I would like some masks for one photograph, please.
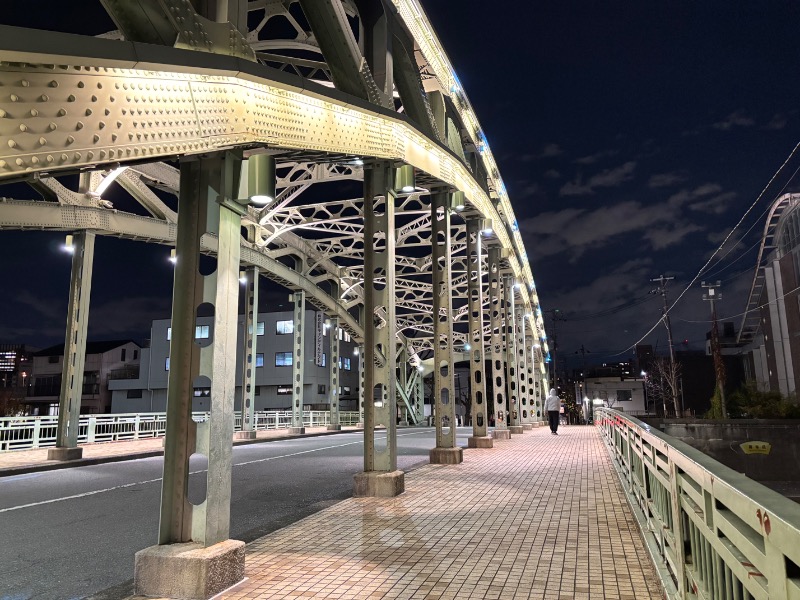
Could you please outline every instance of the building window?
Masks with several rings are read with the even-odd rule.
[[[167,338],[166,338],[168,341],[171,340],[171,327],[168,327],[167,332]]]
[[[327,363],[327,360],[326,353],[322,353],[321,358],[321,362],[320,366],[325,367],[326,367]]]
[[[293,362],[293,352],[278,352],[275,356],[275,366],[292,366]]]
[[[138,349],[134,349],[133,352],[133,360],[137,360],[138,358]]]
[[[349,386],[343,386],[341,387],[340,388],[340,395],[345,396],[345,395],[349,395],[351,392],[351,387]]]
[[[264,354],[262,353],[257,353],[256,356],[256,367],[263,367],[264,365]]]
[[[210,388],[206,387],[201,387],[197,388],[194,388],[193,393],[194,397],[209,397],[210,395]]]
[[[122,350],[121,348],[120,361],[125,361],[126,359],[126,350],[124,347]]]
[[[617,390],[617,401],[632,401],[632,390]]]
[[[292,390],[291,386],[287,385],[283,385],[285,386],[277,386],[277,395],[290,395],[292,394]]]
[[[324,384],[318,384],[318,394],[325,394],[326,392],[326,385]]]
[[[130,389],[132,390],[127,390],[127,398],[130,399],[134,399],[141,398],[143,397],[143,393],[141,389]]]
[[[265,333],[265,322],[257,322],[256,332],[258,336],[263,336]]]
[[[292,334],[294,331],[293,320],[284,320],[282,321],[276,321],[276,333],[279,335]]]
[[[201,325],[203,326],[198,325],[195,329],[195,339],[208,339],[210,334],[210,326],[206,325]]]
[[[53,364],[54,364],[58,363],[59,359],[59,357],[57,356],[49,356],[48,359],[48,363]]]
[[[254,396],[260,396],[261,392],[261,387],[259,386],[255,386],[254,391]]]
[[[351,359],[348,357],[340,357],[339,362],[339,368],[342,369],[347,370],[351,370]]]
[[[170,370],[170,357],[166,357],[165,364],[165,370],[168,371]]]

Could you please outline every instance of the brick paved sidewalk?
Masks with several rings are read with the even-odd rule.
[[[92,464],[106,460],[128,459],[163,454],[163,438],[148,438],[138,440],[107,442],[80,445],[83,449],[83,458],[76,461],[47,461],[47,448],[39,449],[10,451],[0,453],[0,476],[13,474],[24,469],[45,469],[63,466],[68,467],[77,466],[81,464]],[[276,430],[261,430],[257,432],[257,441],[263,441],[297,436],[290,436],[286,428]],[[306,427],[306,435],[318,435],[327,432],[327,427]],[[234,440],[234,445],[255,443],[251,440]],[[357,431],[356,427],[343,427],[343,431]]]
[[[464,463],[456,466],[428,465],[406,474],[406,493],[394,499],[348,499],[247,545],[246,582],[217,597],[232,600],[255,598],[438,598],[627,599],[662,598],[662,590],[605,448],[595,427],[563,427],[558,438],[542,428],[497,443],[494,449],[466,450]]]

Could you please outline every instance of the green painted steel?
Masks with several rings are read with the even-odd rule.
[[[800,505],[718,462],[705,454],[621,412],[600,408],[595,410],[595,423],[603,435],[632,507],[642,527],[644,537],[661,578],[667,598],[720,600],[759,599],[800,599]]]

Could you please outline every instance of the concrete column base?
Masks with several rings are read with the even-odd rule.
[[[301,435],[305,433],[305,427],[290,427],[289,430],[289,434],[292,435]]]
[[[399,470],[390,472],[384,471],[368,471],[360,472],[354,475],[354,497],[394,497],[404,492],[404,472]]]
[[[342,426],[340,425],[328,425],[327,428],[328,431],[340,431],[342,428]]]
[[[60,447],[53,448],[48,448],[47,460],[62,461],[77,460],[82,458],[83,448],[79,447],[72,448]]]
[[[534,427],[532,423],[524,423],[523,425],[522,423],[523,430],[528,431],[532,430]]]
[[[538,428],[543,425],[542,424],[541,422],[535,422],[532,424],[534,428]]]
[[[509,429],[504,429],[498,430],[496,429],[492,431],[492,435],[493,439],[498,440],[507,440],[511,438],[511,433]]]
[[[237,540],[227,540],[205,548],[200,543],[183,543],[151,546],[136,553],[134,575],[134,594],[162,598],[176,598],[196,600],[206,600],[240,582],[244,579],[245,559],[245,543]]]
[[[490,436],[470,436],[468,439],[468,448],[493,448],[493,438]]]
[[[431,464],[459,464],[463,462],[463,449],[459,447],[453,448],[437,448],[439,447],[430,450],[429,455]]]
[[[510,433],[515,435],[524,433],[524,429],[523,426],[519,425],[513,425],[509,427],[509,429]]]
[[[238,431],[234,433],[234,439],[245,440],[251,440],[256,439],[257,436],[256,431]]]

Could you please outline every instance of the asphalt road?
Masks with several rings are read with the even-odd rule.
[[[156,543],[163,459],[158,457],[0,478],[0,600],[56,599],[125,597],[131,593],[135,552]],[[352,495],[353,474],[363,469],[363,432],[268,442],[233,447],[231,538],[247,542],[292,523]],[[407,471],[428,461],[428,450],[434,446],[434,429],[403,429],[398,431],[398,468]],[[205,493],[205,461],[192,459],[190,466],[190,500],[202,500]],[[458,444],[464,446],[472,429],[458,429]]]

